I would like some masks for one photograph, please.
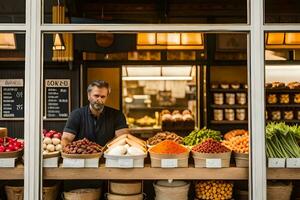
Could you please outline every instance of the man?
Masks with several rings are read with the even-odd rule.
[[[109,84],[105,81],[100,80],[96,80],[89,84],[87,91],[89,105],[77,109],[72,112],[71,113],[64,129],[61,142],[63,146],[75,140],[86,138],[99,144],[103,146],[109,141],[115,137],[129,132],[125,117],[121,111],[105,106],[105,103],[111,91]]]

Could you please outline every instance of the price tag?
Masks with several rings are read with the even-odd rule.
[[[209,168],[221,168],[222,166],[222,164],[221,159],[206,159],[206,167]]]
[[[268,158],[268,168],[285,168],[285,158]]]
[[[119,166],[117,167],[124,168],[133,168],[134,166],[133,159],[125,158],[127,159],[120,159],[122,158],[118,159],[118,164]]]
[[[286,167],[289,168],[300,168],[300,158],[287,158],[286,163]]]
[[[161,162],[161,167],[164,168],[174,168],[178,167],[178,160],[176,159],[162,159]]]
[[[17,158],[1,158],[0,161],[0,167],[4,168],[11,167],[15,167],[15,159]]]
[[[76,159],[64,158],[63,161],[63,167],[68,168],[84,168],[85,160],[83,159]]]
[[[98,168],[99,166],[99,158],[93,158],[91,159],[85,159],[85,167],[90,168]]]
[[[51,168],[58,167],[58,157],[52,157],[54,158],[49,158],[43,159],[43,167],[47,168]]]

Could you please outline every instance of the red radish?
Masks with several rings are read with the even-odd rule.
[[[53,133],[49,132],[45,134],[45,138],[46,137],[52,138],[53,137]]]
[[[7,149],[6,148],[5,152],[11,152],[13,150]]]
[[[4,152],[6,149],[4,146],[0,146],[0,152]]]
[[[57,132],[59,133],[54,134],[53,137],[54,138],[62,139],[61,138],[61,133]]]

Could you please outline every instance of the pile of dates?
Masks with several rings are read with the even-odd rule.
[[[68,144],[63,148],[63,152],[67,154],[92,154],[102,152],[103,149],[104,148],[94,142],[89,141],[89,140],[85,138],[81,140],[73,141],[72,143]]]

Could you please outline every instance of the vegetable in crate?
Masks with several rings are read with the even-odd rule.
[[[232,198],[233,188],[233,183],[232,183],[228,181],[200,181],[195,183],[195,187],[196,197],[200,199],[211,199],[213,200],[230,199]]]
[[[300,148],[298,144],[297,143],[296,139],[299,135],[299,127],[297,126],[289,126],[282,122],[278,123],[272,122],[266,126],[266,153],[268,158],[300,158]]]
[[[164,154],[179,154],[188,152],[189,150],[185,147],[173,141],[169,140],[165,140],[154,146],[149,149],[149,151],[153,153]]]
[[[196,146],[193,147],[192,150],[201,153],[223,153],[230,152],[230,149],[229,149],[221,144],[220,142],[212,139],[208,139],[204,141]]]
[[[68,144],[63,148],[63,152],[67,154],[91,154],[98,153],[102,152],[102,147],[94,142],[89,141],[89,140],[85,138],[81,140],[73,141],[73,142]]]
[[[204,128],[200,130],[196,130],[192,131],[189,135],[183,138],[183,142],[185,145],[192,146],[196,145],[200,143],[204,140],[210,138],[214,139],[215,140],[220,141],[221,139],[221,133],[218,131],[212,130],[205,127]]]
[[[150,145],[155,145],[165,140],[171,140],[176,142],[180,144],[184,143],[182,142],[183,138],[172,132],[164,131],[166,132],[160,132],[158,133],[154,136],[148,139],[147,143]]]

